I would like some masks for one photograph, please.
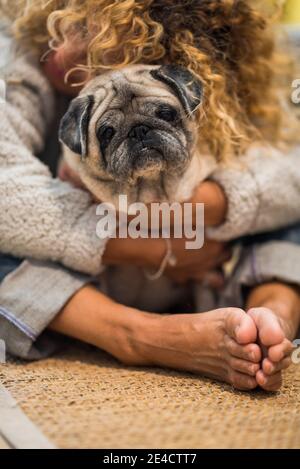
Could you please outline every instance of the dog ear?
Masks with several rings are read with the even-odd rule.
[[[191,115],[194,110],[198,107],[202,100],[203,92],[203,85],[191,72],[182,66],[174,65],[164,65],[159,68],[151,71],[151,75],[156,79],[161,81],[170,87],[179,99],[185,110],[188,115]]]
[[[71,103],[68,110],[61,120],[59,131],[59,140],[75,153],[84,157],[87,155],[88,145],[87,141],[88,137],[88,127],[90,118],[90,114],[94,101],[93,96],[92,95],[75,98]]]

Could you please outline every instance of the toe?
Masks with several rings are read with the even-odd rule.
[[[262,370],[259,370],[256,375],[256,380],[258,385],[263,389],[267,391],[278,391],[280,388],[282,384],[282,376],[281,372],[279,372],[271,376],[266,376],[263,372]]]
[[[256,388],[257,386],[256,378],[248,376],[242,373],[232,370],[231,370],[229,374],[228,379],[229,383],[233,385],[235,389],[244,390],[251,390]]]
[[[274,313],[270,309],[266,308],[253,308],[248,311],[248,315],[250,315],[254,321],[258,329],[259,337],[260,341],[264,346],[268,347],[279,344],[283,341],[285,336],[278,319]]]
[[[263,359],[262,368],[263,373],[267,376],[271,376],[283,370],[288,368],[291,364],[291,357],[287,357],[278,362],[273,362],[268,358]]]
[[[251,317],[242,310],[237,308],[231,308],[226,319],[226,328],[228,335],[238,343],[238,344],[243,345],[253,343],[257,340],[257,329],[255,324]]]
[[[237,342],[229,337],[227,337],[226,343],[226,347],[229,354],[234,357],[249,361],[255,363],[259,363],[262,358],[260,347],[256,344],[239,345]]]
[[[291,342],[287,339],[284,339],[280,344],[270,347],[268,351],[268,356],[270,360],[274,362],[278,362],[282,360],[284,358],[290,355],[293,350],[293,346]]]
[[[256,374],[260,368],[260,364],[256,363],[253,363],[248,361],[233,357],[231,357],[229,361],[229,366],[234,370],[250,376],[256,376]]]

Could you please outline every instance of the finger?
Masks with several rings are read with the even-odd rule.
[[[262,370],[266,376],[270,376],[274,375],[280,371],[281,371],[288,368],[291,364],[291,357],[287,357],[278,362],[272,362],[269,358],[265,358],[263,361],[262,366]]]
[[[186,269],[189,271],[192,269],[200,269],[204,273],[215,269],[216,267],[220,267],[231,255],[230,250],[223,243],[210,242],[206,242],[202,248],[198,250],[186,250],[185,245],[186,239],[171,239],[171,246],[173,255],[177,258],[177,268]]]
[[[213,253],[208,253],[207,255],[206,262],[202,262],[202,269],[205,265],[206,270],[214,270],[222,267],[224,263],[228,262],[231,258],[232,257],[232,253],[230,249],[224,247],[220,253],[216,255],[213,255]],[[196,264],[199,265],[199,262]]]

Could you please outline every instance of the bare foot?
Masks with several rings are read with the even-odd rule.
[[[293,349],[292,341],[295,337],[300,324],[300,305],[299,296],[296,290],[289,286],[278,284],[270,284],[257,287],[252,296],[252,302],[263,305],[262,307],[257,307],[251,308],[248,312],[257,326],[259,342],[262,348],[263,359],[261,369],[257,372],[256,377],[257,383],[264,389],[268,391],[275,391],[281,388],[282,381],[282,371],[290,366],[291,362],[290,355]]]
[[[136,337],[134,347],[138,352],[137,357],[143,357],[144,364],[164,366],[200,374],[232,384],[236,388],[242,390],[254,389],[257,385],[255,377],[260,367],[261,353],[259,346],[255,343],[257,339],[257,329],[252,318],[242,310],[233,308],[226,308],[198,314],[161,316],[149,335]]]

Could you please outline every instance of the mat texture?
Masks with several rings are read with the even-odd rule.
[[[285,375],[285,381],[281,392],[271,395],[258,391],[247,393],[237,392],[228,385],[217,384],[198,376],[157,369],[130,369],[122,366],[105,354],[87,346],[73,343],[69,348],[50,359],[33,363],[13,362],[0,366],[0,379],[24,411],[55,445],[62,448],[247,448],[300,448],[300,365],[292,367]]]

